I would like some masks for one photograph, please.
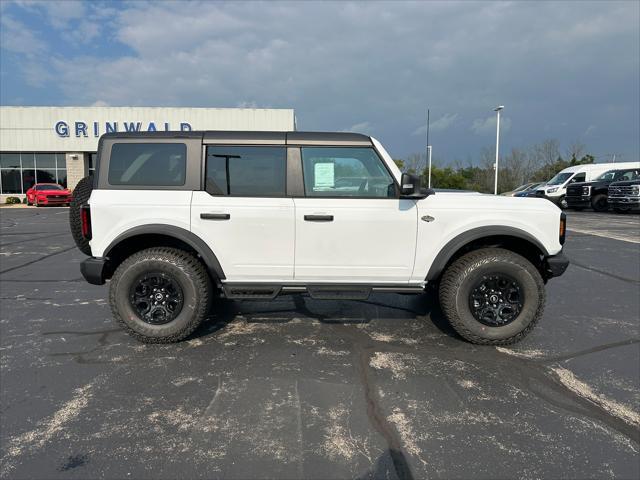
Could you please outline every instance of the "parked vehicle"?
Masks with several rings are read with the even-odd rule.
[[[537,189],[536,194],[539,197],[548,199],[562,208],[567,208],[567,203],[565,198],[567,185],[580,182],[589,182],[593,180],[603,173],[614,168],[621,169],[637,167],[637,162],[623,162],[614,164],[609,163],[605,164],[592,164],[578,165],[566,168],[557,174],[542,187]]]
[[[554,204],[541,200],[522,201],[477,193],[442,193],[420,188],[418,176],[402,174],[382,145],[373,137],[349,133],[261,132],[212,132],[165,132],[113,133],[100,137],[97,172],[79,182],[70,213],[70,224],[77,246],[90,257],[81,263],[81,271],[87,282],[100,285],[110,278],[109,299],[114,317],[124,329],[142,342],[161,343],[178,341],[188,336],[210,312],[212,298],[269,300],[286,293],[306,294],[317,299],[367,299],[372,292],[423,293],[427,285],[437,286],[444,314],[460,336],[479,344],[509,344],[526,337],[543,313],[546,281],[565,272],[569,262],[562,253],[565,236],[565,216]]]
[[[536,195],[536,190],[545,184],[545,182],[537,182],[539,183],[534,183],[532,184],[526,189],[522,191],[518,192],[513,195],[515,197],[535,197]]]
[[[27,205],[45,206],[50,205],[69,205],[72,199],[72,192],[58,184],[48,183],[39,183],[34,185],[26,191]]]
[[[610,183],[608,191],[608,202],[615,211],[620,213],[630,211],[636,211],[640,210],[640,178],[637,177],[632,180]]]
[[[617,168],[609,170],[601,175],[591,182],[579,182],[568,185],[566,196],[566,201],[569,209],[580,210],[590,206],[595,211],[602,212],[608,210],[609,206],[608,199],[608,189],[610,184],[614,182],[632,180],[640,177],[640,161],[636,166],[632,168],[619,169]]]
[[[516,193],[528,190],[534,185],[538,185],[535,183],[531,183],[531,182],[519,186],[514,189],[511,191],[501,193],[500,195],[505,196],[515,196],[515,192]]]

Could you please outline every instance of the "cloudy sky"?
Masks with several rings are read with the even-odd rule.
[[[295,108],[299,130],[353,130],[377,136],[396,158],[424,149],[424,128],[427,107],[431,108],[431,135],[435,158],[444,161],[478,159],[481,148],[495,144],[494,105],[504,104],[502,145],[506,148],[524,147],[548,138],[557,138],[564,147],[578,140],[603,161],[610,152],[625,160],[637,160],[640,149],[640,3],[636,1],[570,2],[353,2],[220,3],[216,2],[36,2],[1,2],[0,102],[4,105],[96,105],[250,107]]]

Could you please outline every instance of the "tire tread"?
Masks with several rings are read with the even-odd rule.
[[[543,313],[546,299],[543,281],[539,273],[531,263],[523,257],[511,251],[499,248],[482,248],[466,254],[455,261],[447,269],[441,278],[439,293],[441,307],[446,317],[456,332],[471,343],[483,345],[510,345],[518,342],[528,335],[538,322]],[[515,335],[502,339],[488,339],[472,333],[464,324],[458,314],[456,306],[456,296],[461,283],[469,272],[470,268],[480,260],[492,258],[516,264],[530,271],[533,275],[538,287],[538,307],[531,322],[521,331]]]
[[[116,270],[111,280],[109,295],[109,301],[113,315],[120,327],[140,342],[153,344],[174,343],[183,340],[196,330],[208,313],[213,296],[211,284],[208,274],[203,264],[197,258],[181,249],[168,247],[153,247],[135,253],[123,261]],[[162,337],[153,337],[142,334],[131,328],[124,320],[118,311],[116,297],[117,285],[125,271],[130,267],[143,260],[156,260],[169,262],[181,269],[188,275],[193,278],[198,292],[200,292],[201,298],[198,303],[198,308],[187,325],[182,329],[174,334]]]

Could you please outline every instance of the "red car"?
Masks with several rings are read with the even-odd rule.
[[[69,205],[72,199],[72,192],[69,190],[57,184],[47,183],[39,183],[34,185],[26,191],[27,204],[39,206],[48,205]]]

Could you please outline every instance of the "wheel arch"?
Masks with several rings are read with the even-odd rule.
[[[550,254],[541,242],[528,232],[514,227],[504,226],[484,226],[467,231],[450,240],[438,253],[431,265],[426,278],[427,282],[438,280],[442,274],[451,263],[461,256],[471,251],[486,247],[501,247],[519,254],[530,260],[537,269],[543,272],[543,259]]]
[[[150,224],[132,228],[124,232],[114,239],[105,249],[103,256],[109,260],[109,270],[107,274],[108,279],[117,266],[126,258],[132,254],[151,247],[164,246],[180,248],[190,252],[201,258],[213,280],[217,282],[226,278],[220,263],[214,253],[206,242],[192,232],[176,226],[159,224]]]

